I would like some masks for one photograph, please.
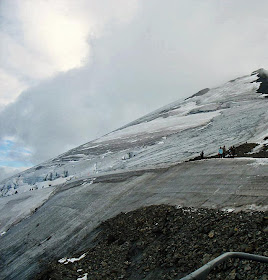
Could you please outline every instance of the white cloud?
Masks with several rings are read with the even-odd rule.
[[[1,55],[0,58],[1,63],[1,67],[12,73],[14,77],[21,77],[21,79],[25,79],[25,82],[30,79],[31,80],[39,80],[48,77],[55,72],[55,67],[46,60],[38,53],[33,52],[22,45],[22,42],[19,42],[14,38],[4,32],[0,32],[1,43],[0,44],[0,51]]]
[[[10,75],[2,69],[0,67],[0,93],[1,91],[0,100],[0,104],[5,105],[9,104],[9,103],[14,101],[17,97],[27,86],[22,82],[12,75]]]
[[[69,1],[18,1],[18,17],[22,25],[22,31],[24,35],[24,43],[31,52],[36,53],[51,65],[54,69],[54,71],[66,71],[73,68],[82,66],[83,60],[87,58],[89,50],[89,46],[86,41],[91,26],[89,22],[81,20],[74,16],[69,8]]]
[[[1,167],[0,165],[0,181],[4,180],[4,179],[12,176],[27,169],[27,167],[21,167],[17,168],[9,167]]]
[[[4,72],[9,74],[10,78],[4,89],[0,94],[6,96],[9,92],[13,97],[18,96],[21,92],[21,88],[16,90],[19,79],[24,85],[24,89],[36,84],[41,80],[49,78],[58,73],[83,66],[88,60],[90,56],[90,44],[87,42],[90,36],[96,38],[101,35],[106,24],[112,21],[116,21],[125,23],[130,20],[135,12],[137,4],[137,0],[122,1],[123,0],[113,1],[102,0],[100,1],[92,1],[82,0],[78,1],[70,0],[16,0],[12,1],[4,0],[0,2],[0,14],[2,21],[0,33],[0,62]],[[2,97],[0,100],[0,106],[6,105],[9,99],[5,99],[5,104]],[[10,101],[14,100],[10,97]]]

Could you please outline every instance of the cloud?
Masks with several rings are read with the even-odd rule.
[[[109,1],[105,0],[95,1],[79,0],[81,1],[65,0],[15,0],[11,1],[7,0],[0,1],[0,17],[1,21],[0,38],[0,63],[4,73],[0,73],[0,79],[4,80],[7,73],[12,74],[14,82],[10,81],[4,90],[14,96],[18,96],[24,89],[32,86],[44,79],[50,78],[60,72],[83,66],[88,60],[90,56],[90,45],[87,41],[89,36],[96,38],[102,34],[105,25],[111,20],[125,23],[130,20],[137,6],[137,0],[129,0],[126,4],[123,0],[115,1]],[[16,84],[19,79],[24,85],[24,87],[16,88]],[[0,101],[0,105],[6,104],[7,98],[4,103]],[[10,102],[14,99],[10,98]]]
[[[13,167],[22,167],[31,166],[32,164],[30,161],[31,156],[31,152],[27,149],[19,146],[14,142],[15,138],[11,137],[10,138],[6,137],[3,137],[0,142],[0,166]]]
[[[90,106],[86,108],[83,102],[92,103],[91,94],[89,100],[85,100],[89,90],[83,87],[88,79],[87,70],[91,71],[88,66],[83,69],[84,64],[89,65],[91,45],[87,41],[99,38],[104,31],[106,24],[112,23],[113,25],[126,24],[131,20],[138,6],[136,0],[124,1],[80,1],[78,6],[75,1],[27,1],[13,1],[14,9],[8,1],[2,4],[2,13],[7,24],[0,34],[2,41],[0,46],[1,56],[1,62],[4,68],[0,75],[0,79],[7,80],[7,71],[13,74],[3,89],[6,95],[2,95],[2,105],[12,101],[19,95],[18,99],[3,110],[0,121],[2,130],[1,137],[12,136],[16,137],[15,146],[30,146],[33,153],[33,162],[37,162],[56,154],[64,148],[72,147],[83,139],[85,141],[92,136],[91,125],[88,125],[88,119],[94,119],[98,114]],[[99,118],[94,120],[94,124],[102,128],[106,126],[101,123],[104,114],[99,111]],[[15,79],[19,75],[25,83],[19,87]],[[68,139],[63,146],[59,136]],[[68,72],[68,70],[82,68],[81,73],[75,70]],[[47,79],[39,85],[40,80]],[[66,74],[58,74],[64,70]],[[21,92],[30,87],[26,92]]]
[[[77,15],[72,13],[70,5],[70,1],[28,1],[18,1],[18,17],[22,25],[22,31],[24,35],[24,42],[28,49],[40,56],[52,66],[54,71],[65,71],[73,68],[82,66],[82,60],[88,56],[89,46],[86,42],[86,38],[90,29],[90,22],[86,22],[77,19]]]
[[[27,169],[26,167],[15,168],[11,167],[4,167],[0,166],[0,181],[1,181],[18,173],[23,171]]]
[[[0,114],[0,137],[13,136],[17,146],[28,147],[31,151],[31,162],[37,163],[57,155],[72,147],[87,142],[163,105],[188,96],[203,88],[216,86],[238,76],[248,74],[261,67],[265,67],[268,62],[266,47],[268,40],[268,27],[264,11],[268,6],[268,2],[262,1],[253,9],[251,1],[199,1],[195,0],[179,1],[171,0],[167,2],[158,0],[134,1],[104,1],[91,1],[56,1],[57,5],[50,18],[51,1],[24,1],[31,4],[20,9],[21,17],[26,24],[22,28],[27,33],[25,50],[31,55],[39,52],[41,58],[51,67],[57,69],[57,75],[47,76],[47,78],[24,91],[15,101],[4,108]],[[34,10],[27,24],[27,9],[35,2],[44,12],[44,16],[38,17],[38,12]],[[69,17],[74,29],[61,36],[60,31]],[[78,42],[65,51],[62,47],[70,42],[72,37]],[[27,62],[23,62],[18,68],[9,66],[17,71]],[[28,76],[37,79],[27,66],[29,72]],[[75,38],[74,32],[81,27],[81,31]],[[40,64],[35,72],[42,71]],[[39,33],[38,23],[42,25]],[[61,7],[65,2],[67,8]],[[54,22],[56,30],[52,31]],[[46,33],[46,26],[50,32]],[[53,69],[46,72],[53,73]]]
[[[0,68],[0,93],[1,91],[0,100],[0,105],[6,105],[14,101],[18,96],[27,86],[21,81],[12,75],[9,74],[4,70]]]

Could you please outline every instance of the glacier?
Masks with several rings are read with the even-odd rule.
[[[31,213],[36,208],[43,204],[57,185],[59,186],[71,180],[122,171],[164,167],[188,160],[199,155],[202,150],[208,156],[216,153],[219,146],[230,146],[253,141],[264,145],[264,137],[268,135],[268,122],[267,101],[262,92],[258,93],[261,82],[259,82],[259,73],[263,74],[263,70],[259,70],[250,75],[244,76],[228,82],[223,85],[213,89],[207,89],[183,101],[175,102],[159,109],[129,124],[93,141],[82,145],[63,154],[0,182],[0,209],[6,208],[9,213],[14,213],[7,221],[0,218],[0,232],[6,231],[10,226]],[[22,203],[19,211],[16,210],[13,202],[17,201],[25,191],[32,200],[31,207],[26,203]],[[14,198],[2,199],[13,194]],[[128,158],[130,152],[133,156]],[[48,188],[47,192],[42,190]]]
[[[48,259],[52,256],[62,258],[77,240],[83,240],[94,235],[93,229],[102,221],[123,211],[129,211],[145,205],[166,203],[175,205],[229,209],[248,209],[267,210],[267,160],[254,158],[216,159],[188,162],[204,151],[205,156],[212,156],[217,154],[219,146],[235,146],[248,142],[252,142],[260,144],[256,149],[267,145],[268,129],[268,104],[267,93],[259,88],[264,82],[263,71],[260,70],[228,82],[216,88],[206,89],[182,101],[176,101],[97,139],[69,151],[0,182],[0,249],[3,255],[0,259],[0,266],[3,270],[3,279],[19,279],[21,274],[27,280],[39,269],[39,265],[29,260]],[[12,263],[13,271],[4,268],[6,262]],[[25,255],[31,259],[26,261]]]
[[[164,107],[106,135],[69,151],[59,156],[0,182],[0,197],[12,195],[35,189],[50,187],[47,182],[53,182],[60,177],[66,180],[110,172],[116,172],[122,170],[129,170],[159,167],[185,161],[196,156],[203,150],[207,156],[216,153],[219,146],[224,145],[229,146],[251,141],[262,143],[263,138],[268,134],[267,115],[267,100],[262,93],[257,93],[261,83],[257,82],[258,78],[258,71],[254,74],[235,79],[219,87],[208,90],[201,95],[196,95],[181,102],[175,102]],[[134,155],[131,159],[123,160],[129,152]]]

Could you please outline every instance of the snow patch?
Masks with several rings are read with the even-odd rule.
[[[148,122],[144,123],[140,123],[136,125],[131,126],[124,129],[113,132],[95,141],[95,142],[99,142],[106,141],[123,138],[127,138],[131,137],[135,135],[153,133],[167,131],[182,131],[187,129],[192,128],[198,127],[202,125],[206,125],[208,123],[214,118],[221,114],[221,110],[214,112],[210,112],[199,114],[190,115],[182,116],[172,116],[165,118],[160,117]]]
[[[0,231],[7,231],[12,225],[17,223],[28,216],[35,212],[52,194],[56,187],[49,187],[35,191],[30,191],[22,193],[19,193],[15,195],[3,197],[0,197],[0,212],[2,213],[0,217]]]
[[[247,165],[250,165],[256,167],[260,166],[261,165],[268,165],[268,158],[254,158],[254,162]]]
[[[12,186],[7,190],[6,191],[4,187],[0,192],[0,196],[6,197],[20,194],[31,191],[35,191],[47,188],[52,187],[63,184],[67,181],[71,180],[73,176],[70,176],[66,177],[61,177],[51,181],[47,181],[37,182],[34,185],[30,184],[24,183],[16,178],[11,181],[13,182],[8,185]]]
[[[192,101],[188,101],[184,103],[180,108],[171,110],[172,116],[175,112],[177,116],[183,116],[187,115],[190,111],[198,107],[200,107],[196,105],[196,102]]]
[[[86,253],[82,254],[79,258],[63,258],[57,261],[60,263],[66,264],[65,265],[69,263],[73,263],[79,261],[85,257],[86,255]]]
[[[222,211],[224,212],[231,213],[235,211],[235,209],[233,208],[223,208]]]
[[[79,280],[87,280],[88,278],[87,279],[88,273],[86,273],[81,277],[76,279]]]
[[[250,204],[252,205],[246,205],[245,208],[246,210],[259,211],[266,211],[268,210],[268,206],[267,205],[265,206],[259,206],[255,204]]]

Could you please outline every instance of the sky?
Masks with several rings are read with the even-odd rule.
[[[171,102],[185,98],[204,88],[218,86],[231,79],[248,74],[259,68],[268,68],[268,18],[266,13],[268,6],[267,0],[252,1],[248,0],[114,0],[0,0],[0,179],[19,171],[54,157],[70,149],[94,139]]]

